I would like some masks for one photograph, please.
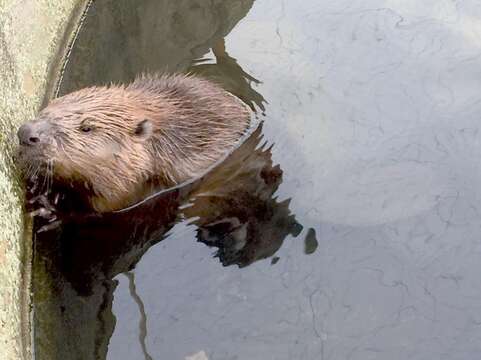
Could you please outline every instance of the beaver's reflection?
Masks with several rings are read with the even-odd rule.
[[[209,175],[195,193],[192,205],[182,210],[186,216],[192,218],[196,217],[194,224],[198,226],[197,233],[198,240],[210,246],[214,246],[218,248],[217,254],[223,265],[237,264],[241,267],[248,265],[255,261],[272,256],[280,247],[284,238],[289,234],[296,235],[300,232],[300,227],[289,210],[289,199],[279,203],[273,196],[282,180],[282,171],[278,165],[273,166],[271,156],[271,150],[259,145],[261,140],[259,128],[244,144],[246,151],[235,151],[228,160]]]
[[[241,267],[271,256],[279,249],[288,234],[297,235],[300,227],[289,210],[289,201],[277,201],[274,194],[282,180],[282,171],[278,165],[274,166],[271,157],[271,149],[262,144],[261,128],[259,126],[247,140],[220,164],[199,180],[163,193],[125,211],[96,216],[69,219],[59,228],[52,231],[37,233],[35,256],[43,258],[50,278],[54,280],[54,298],[36,304],[44,311],[57,312],[62,323],[50,325],[50,329],[57,328],[54,332],[60,336],[56,349],[59,354],[58,358],[69,359],[80,350],[83,359],[103,358],[115,323],[111,310],[112,296],[116,283],[113,279],[117,274],[131,270],[149,247],[163,239],[168,229],[181,220],[190,220],[197,228],[197,237],[200,242],[219,248],[217,253],[223,265],[237,264]],[[41,293],[42,281],[35,281],[37,295]]]

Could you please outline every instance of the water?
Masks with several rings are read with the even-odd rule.
[[[86,236],[91,242],[60,246],[57,252],[37,239],[37,254],[59,254],[61,266],[49,267],[50,259],[36,266],[36,346],[38,359],[48,347],[60,359],[181,359],[204,352],[209,360],[326,359],[423,359],[476,360],[481,350],[481,311],[480,170],[481,146],[479,130],[480,98],[481,8],[476,1],[425,0],[308,1],[98,1],[93,4],[68,63],[59,93],[98,83],[128,81],[141,71],[191,71],[213,78],[265,116],[262,128],[238,153],[240,158],[247,156],[247,178],[228,182],[220,167],[219,182],[207,180],[199,186],[227,189],[232,202],[186,208],[179,219],[175,210],[182,193],[166,194],[165,203],[149,204],[137,213],[119,215],[127,229],[117,228],[118,218],[102,224],[103,234]],[[82,239],[89,227],[76,226],[69,229],[71,239]],[[48,297],[43,274],[50,270],[54,289]],[[239,202],[260,188],[255,201]],[[259,182],[259,168],[272,175]],[[232,168],[242,168],[234,158]],[[246,238],[246,222],[252,230]]]

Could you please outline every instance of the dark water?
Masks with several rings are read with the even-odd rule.
[[[476,1],[427,0],[423,1],[281,1],[277,0],[237,1],[109,1],[94,2],[73,50],[60,87],[60,94],[91,84],[128,81],[141,71],[190,71],[215,79],[257,111],[265,122],[225,163],[199,182],[165,194],[128,212],[87,219],[64,227],[60,243],[36,237],[35,287],[36,345],[38,359],[186,359],[194,353],[196,360],[372,359],[477,360],[481,351],[481,173],[480,102],[481,8]]]

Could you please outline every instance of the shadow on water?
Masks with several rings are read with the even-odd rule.
[[[148,249],[169,235],[168,231],[178,222],[184,222],[196,228],[196,240],[217,249],[216,255],[223,265],[246,266],[258,260],[273,256],[288,235],[297,236],[302,229],[290,212],[288,200],[279,202],[274,195],[282,180],[282,169],[271,160],[271,149],[263,140],[261,124],[226,160],[202,178],[181,187],[166,191],[126,211],[66,219],[60,228],[36,234],[34,274],[35,341],[36,359],[103,359],[107,357],[109,340],[114,330],[116,321],[112,311],[113,294],[119,281],[113,279],[122,272],[127,276],[131,296],[137,304],[141,317],[139,341],[146,359],[151,359],[146,346],[146,315],[142,300],[137,294],[132,270]],[[143,71],[183,71],[196,73],[215,80],[254,109],[264,110],[265,99],[250,86],[260,82],[243,70],[236,60],[228,55],[223,38],[249,10],[253,1],[96,1],[91,7],[67,65],[59,89],[60,95],[85,86],[115,82],[127,82]],[[217,62],[201,59],[211,48]],[[43,225],[37,222],[36,229]]]

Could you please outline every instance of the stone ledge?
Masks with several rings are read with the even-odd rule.
[[[22,209],[22,193],[12,161],[12,155],[15,143],[15,129],[24,121],[33,117],[45,101],[52,94],[58,72],[63,61],[66,46],[86,4],[86,0],[25,0],[0,0],[0,89],[0,227],[1,231],[0,244],[0,352],[2,360],[31,359],[30,302],[30,284],[31,238],[28,221],[24,217]]]

